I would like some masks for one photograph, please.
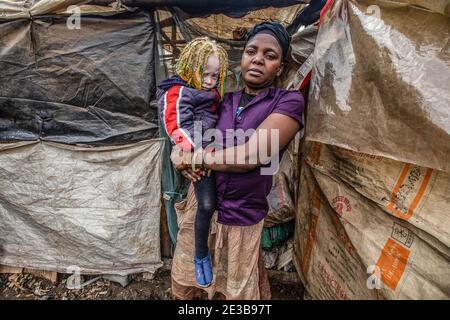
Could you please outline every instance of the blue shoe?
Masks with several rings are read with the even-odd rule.
[[[202,287],[206,287],[206,283],[203,271],[203,266],[202,259],[199,259],[195,257],[194,259],[195,275],[196,281],[198,285]]]
[[[211,285],[212,279],[212,269],[210,255],[200,259],[196,257],[194,259],[195,275],[197,284],[201,287],[208,287]]]
[[[211,257],[209,253],[205,258],[202,259],[203,267],[203,271],[206,283],[208,283],[208,286],[212,283],[213,279],[213,274]]]

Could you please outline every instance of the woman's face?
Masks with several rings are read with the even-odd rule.
[[[242,56],[241,65],[243,79],[247,86],[257,89],[269,86],[282,71],[282,51],[278,42],[274,37],[268,34],[260,33],[257,34],[247,43]]]

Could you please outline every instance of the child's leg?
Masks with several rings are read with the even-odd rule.
[[[213,214],[216,209],[216,191],[214,173],[209,176],[203,176],[201,180],[194,183],[195,194],[198,203],[198,207],[195,222],[195,256],[198,258],[203,258],[207,256],[209,252],[208,247],[208,239],[210,224]]]

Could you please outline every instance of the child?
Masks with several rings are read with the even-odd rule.
[[[161,82],[158,93],[158,106],[160,115],[167,133],[175,145],[173,152],[186,151],[194,151],[200,148],[205,148],[211,141],[202,140],[202,145],[194,145],[194,122],[201,121],[202,135],[207,129],[215,128],[218,118],[217,111],[220,100],[224,93],[228,59],[226,51],[220,46],[206,37],[193,39],[182,51],[175,69],[177,75]],[[216,191],[214,175],[204,173],[201,180],[193,183],[198,204],[195,222],[195,254],[194,261],[196,282],[202,287],[207,287],[211,284],[213,277],[211,258],[208,248],[208,237],[211,218],[216,208]]]

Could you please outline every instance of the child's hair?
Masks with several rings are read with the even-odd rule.
[[[206,37],[201,37],[193,40],[186,45],[181,52],[176,67],[176,72],[180,78],[186,81],[187,85],[197,89],[201,89],[203,74],[209,57],[214,55],[218,57],[220,66],[218,78],[218,92],[222,98],[225,90],[228,65],[228,56],[226,51],[214,41]]]

